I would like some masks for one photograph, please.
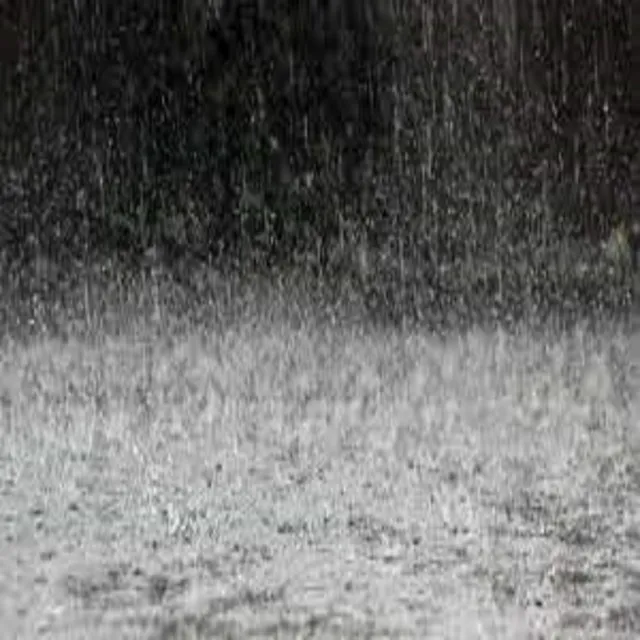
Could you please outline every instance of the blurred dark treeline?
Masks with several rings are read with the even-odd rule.
[[[116,255],[134,264],[153,247],[170,267],[190,260],[271,267],[305,263],[320,273],[329,271],[342,254],[364,242],[375,251],[388,251],[410,264],[423,260],[436,265],[454,256],[493,254],[551,242],[559,235],[593,240],[605,237],[614,223],[629,219],[638,208],[639,72],[638,19],[631,1],[489,0],[117,0],[0,0],[0,248],[4,273],[23,273],[43,259],[57,275]]]

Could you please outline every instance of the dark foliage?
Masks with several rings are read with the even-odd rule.
[[[364,234],[372,251],[382,252],[393,241],[394,268],[380,276],[376,306],[402,306],[388,291],[407,290],[442,287],[433,267],[471,252],[488,252],[495,241],[509,245],[525,236],[535,246],[561,231],[601,239],[616,221],[637,215],[639,125],[634,78],[639,64],[634,3],[587,1],[579,4],[540,0],[524,5],[507,1],[494,3],[363,0],[220,0],[22,3],[0,2],[0,78],[3,98],[0,116],[0,239],[6,274],[44,255],[63,272],[114,256],[135,268],[149,246],[158,246],[173,266],[192,259],[274,267],[311,260],[323,275],[342,262],[334,254]],[[407,278],[405,259],[420,278]]]

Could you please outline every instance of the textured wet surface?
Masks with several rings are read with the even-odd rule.
[[[2,411],[0,450],[0,615],[8,637],[110,638],[272,637],[567,638],[630,639],[640,637],[640,570],[636,551],[640,537],[640,411],[634,379],[640,351],[636,337],[614,329],[597,333],[578,328],[556,337],[479,330],[435,338],[429,335],[248,324],[235,326],[224,335],[193,335],[142,344],[122,336],[94,344],[48,341],[14,349],[0,364]]]

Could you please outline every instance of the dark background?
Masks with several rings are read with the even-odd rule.
[[[389,274],[375,279],[377,289],[408,281],[408,272],[437,289],[436,267],[460,256],[513,255],[524,261],[532,250],[563,237],[595,244],[621,222],[629,226],[638,210],[639,73],[638,12],[630,1],[495,0],[491,1],[367,0],[238,0],[58,0],[0,0],[0,241],[3,287],[12,300],[29,299],[45,278],[49,296],[98,264],[129,273],[140,269],[150,252],[177,276],[196,263],[227,269],[280,271],[303,266],[314,277],[329,279],[345,270],[343,256],[360,245],[391,255]]]

